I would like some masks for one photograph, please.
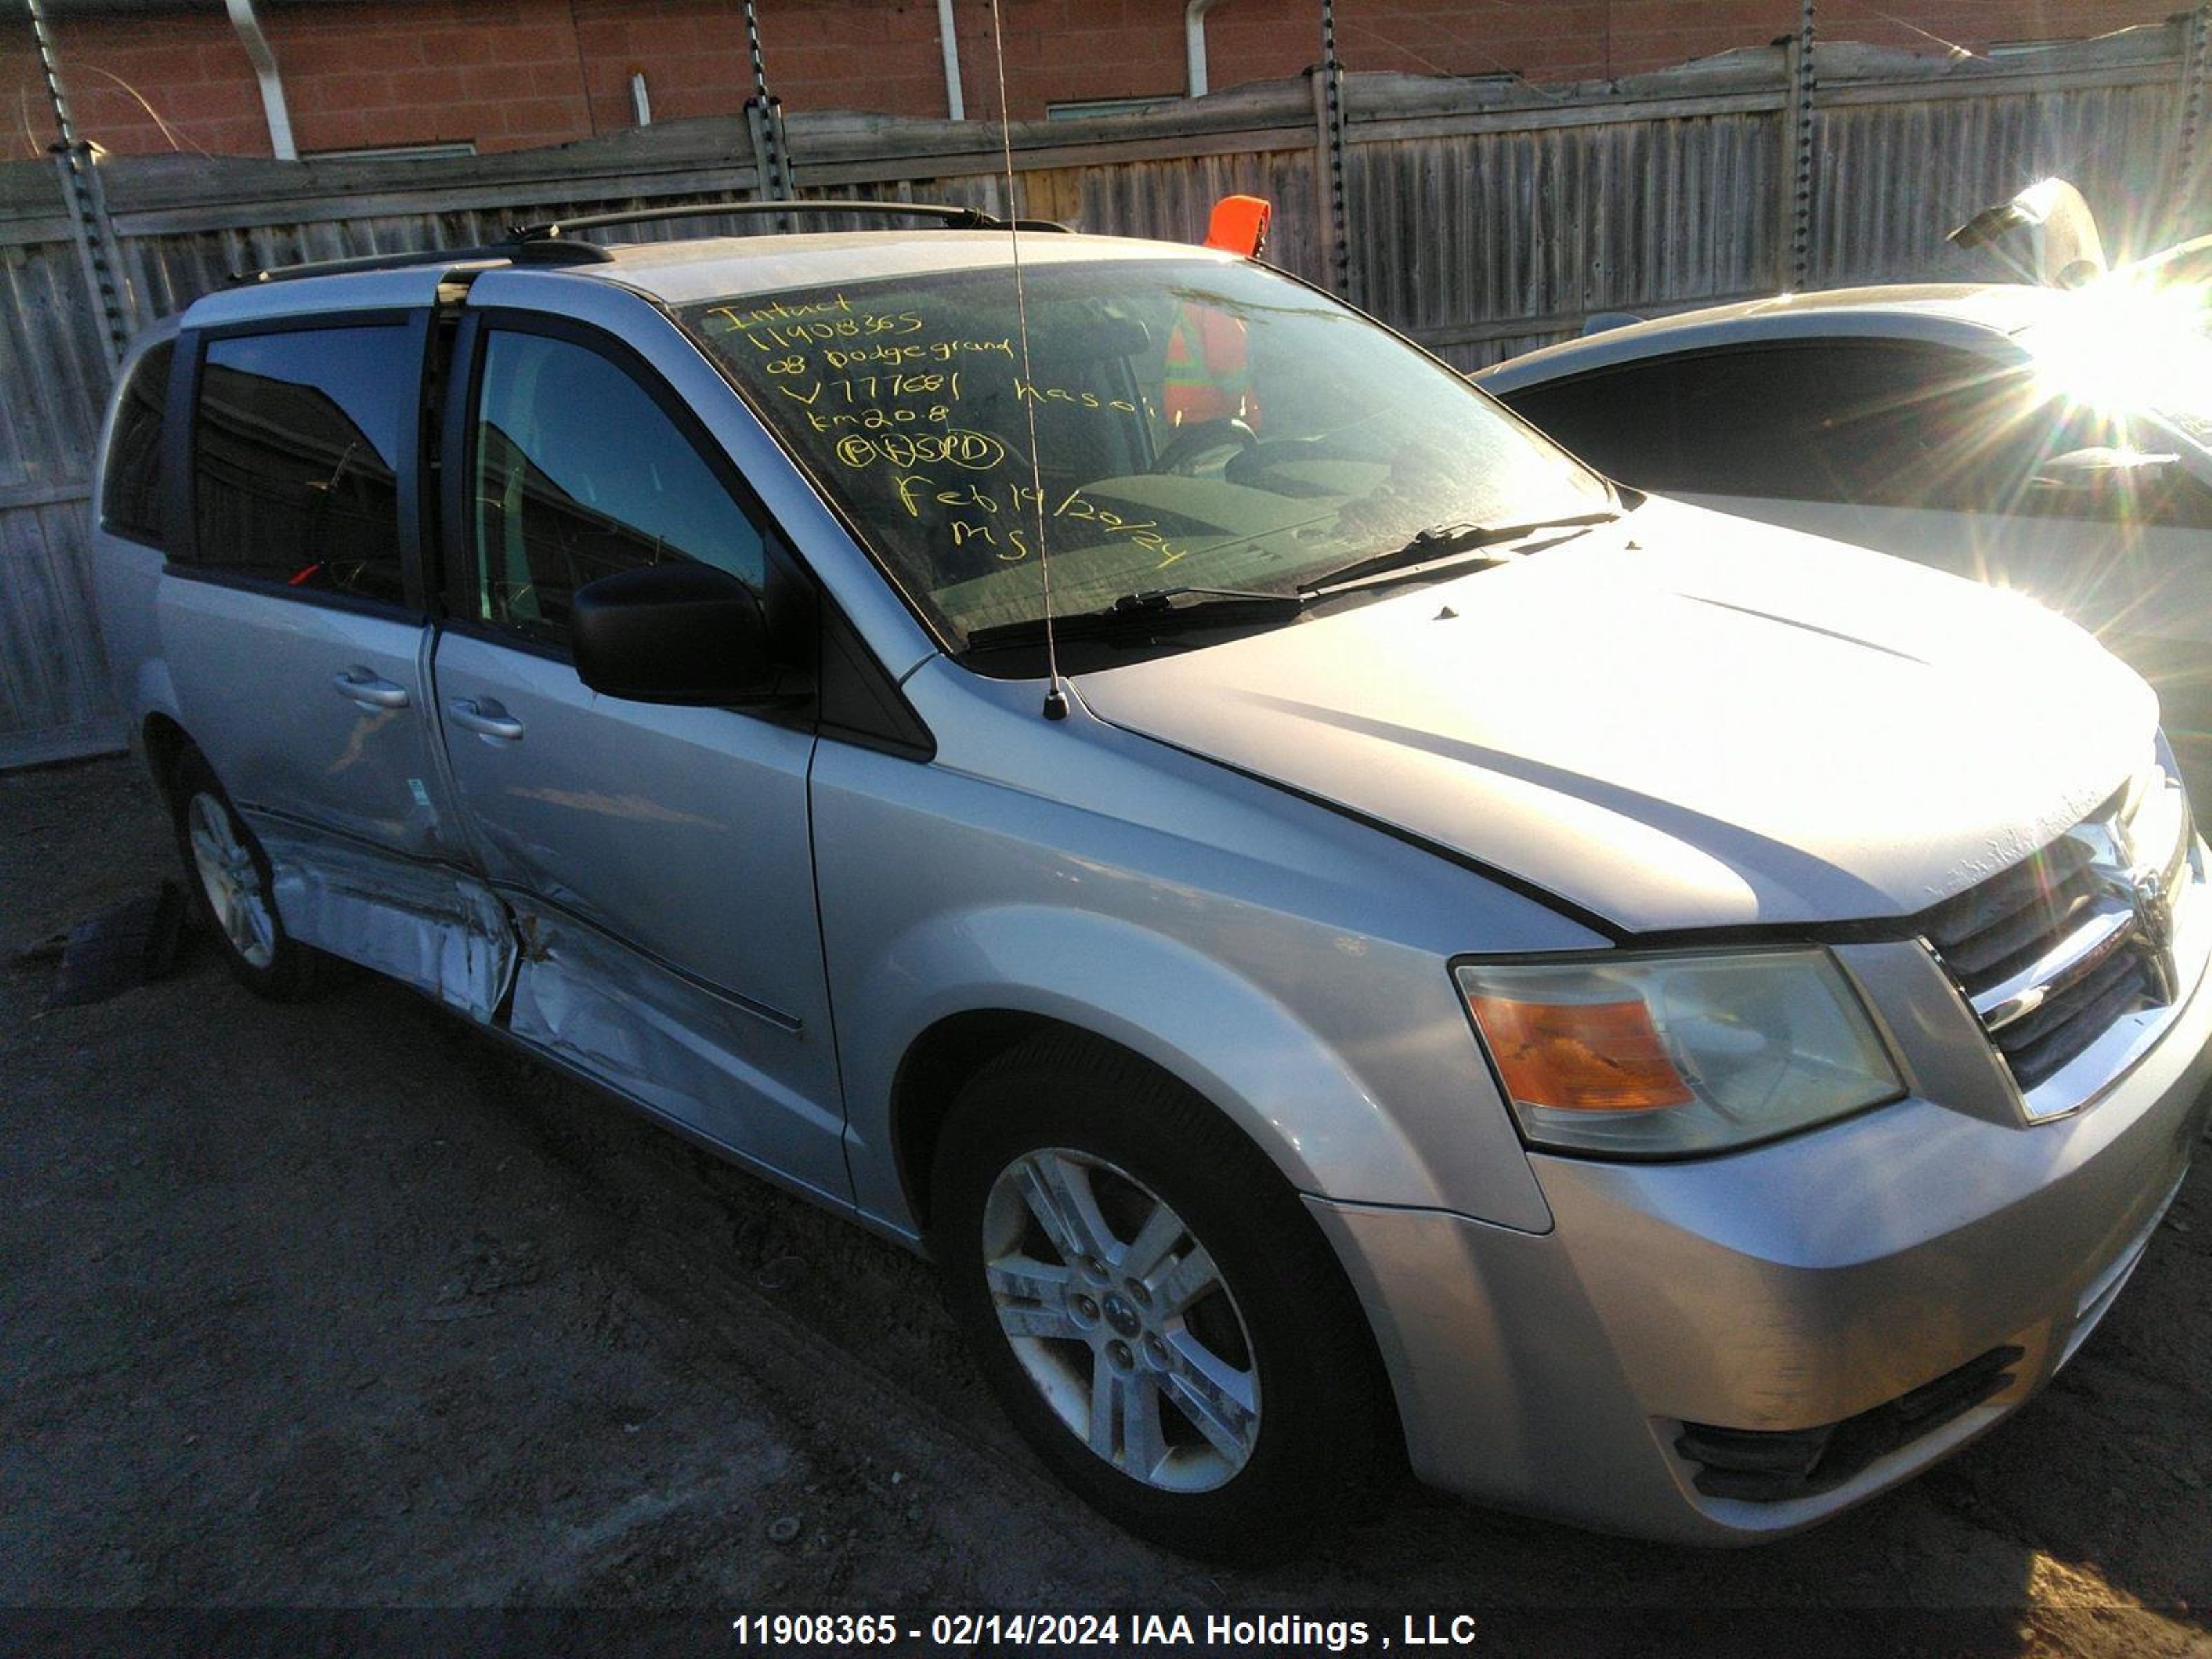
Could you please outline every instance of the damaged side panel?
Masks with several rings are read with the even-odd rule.
[[[277,907],[286,932],[301,941],[406,983],[483,1024],[490,1023],[507,994],[517,959],[516,942],[505,907],[488,886],[448,867],[392,857],[320,837],[309,841],[283,823],[249,814],[270,863]]]
[[[509,892],[522,946],[509,1019],[512,1033],[718,1145],[840,1206],[848,1200],[839,1116],[795,1091],[746,1056],[762,1048],[825,1040],[786,1012],[702,985],[568,915]]]
[[[411,986],[481,1024],[503,1024],[514,1036],[713,1143],[837,1206],[849,1202],[839,1115],[776,1079],[763,1051],[827,1040],[789,1013],[701,984],[560,911],[446,866],[401,859],[301,832],[283,820],[248,815],[271,865],[275,898],[286,931],[296,939]]]

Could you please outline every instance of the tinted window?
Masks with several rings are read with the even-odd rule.
[[[157,546],[161,540],[163,507],[161,496],[164,415],[174,345],[166,341],[148,349],[139,359],[122,390],[110,443],[101,503],[101,515],[106,529]]]
[[[680,559],[711,563],[760,588],[764,583],[762,534],[668,415],[627,372],[585,346],[540,336],[494,332],[485,352],[475,435],[473,507],[479,617],[552,643],[565,642],[573,593],[595,578],[639,566]]]
[[[1503,402],[1587,463],[1615,479],[1647,489],[1681,488],[1675,450],[1675,378],[1670,363],[1589,374],[1500,394]]]
[[[397,603],[403,598],[396,468],[413,420],[418,373],[411,330],[398,325],[305,331],[217,340],[206,349],[194,438],[197,557],[200,563],[295,587],[337,591]]]
[[[2119,424],[2053,397],[2027,371],[1962,352],[1893,343],[1839,343],[1722,351],[1649,362],[1508,395],[1512,406],[1595,464],[1635,485],[1667,491],[1988,512],[2069,510],[2033,482],[2048,459],[2069,450],[2128,441]]]

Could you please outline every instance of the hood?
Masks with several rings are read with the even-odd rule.
[[[1619,523],[1526,558],[1229,643],[1078,678],[1085,706],[1103,720],[1352,810],[1528,882],[1631,932],[1881,919],[1914,914],[2033,853],[2091,812],[2149,755],[2156,702],[2143,683],[2075,627],[2024,599],[1865,550],[1654,499]]]

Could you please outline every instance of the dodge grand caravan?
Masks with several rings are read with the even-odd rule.
[[[2069,622],[1942,573],[1616,488],[1398,337],[1257,261],[1201,249],[991,225],[945,223],[605,248],[542,226],[502,247],[287,274],[205,297],[134,349],[103,435],[95,562],[108,649],[206,920],[240,980],[275,1000],[307,994],[333,957],[374,969],[808,1197],[933,1257],[994,1392],[1042,1457],[1086,1499],[1148,1537],[1243,1559],[1289,1549],[1394,1464],[1480,1502],[1662,1539],[1747,1541],[1809,1524],[1909,1476],[2020,1407],[2084,1341],[2142,1255],[2203,1127],[2212,1024],[2206,859],[2146,686]]]

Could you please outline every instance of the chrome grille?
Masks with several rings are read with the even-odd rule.
[[[2093,816],[2037,854],[1938,907],[1924,921],[1923,933],[2002,1055],[2032,1118],[2053,1115],[2080,1103],[2079,1099],[2039,1099],[2037,1093],[2123,1018],[2174,1002],[2180,976],[2173,949],[2173,903],[2189,880],[2194,831],[2185,796],[2166,765],[2151,767]]]

